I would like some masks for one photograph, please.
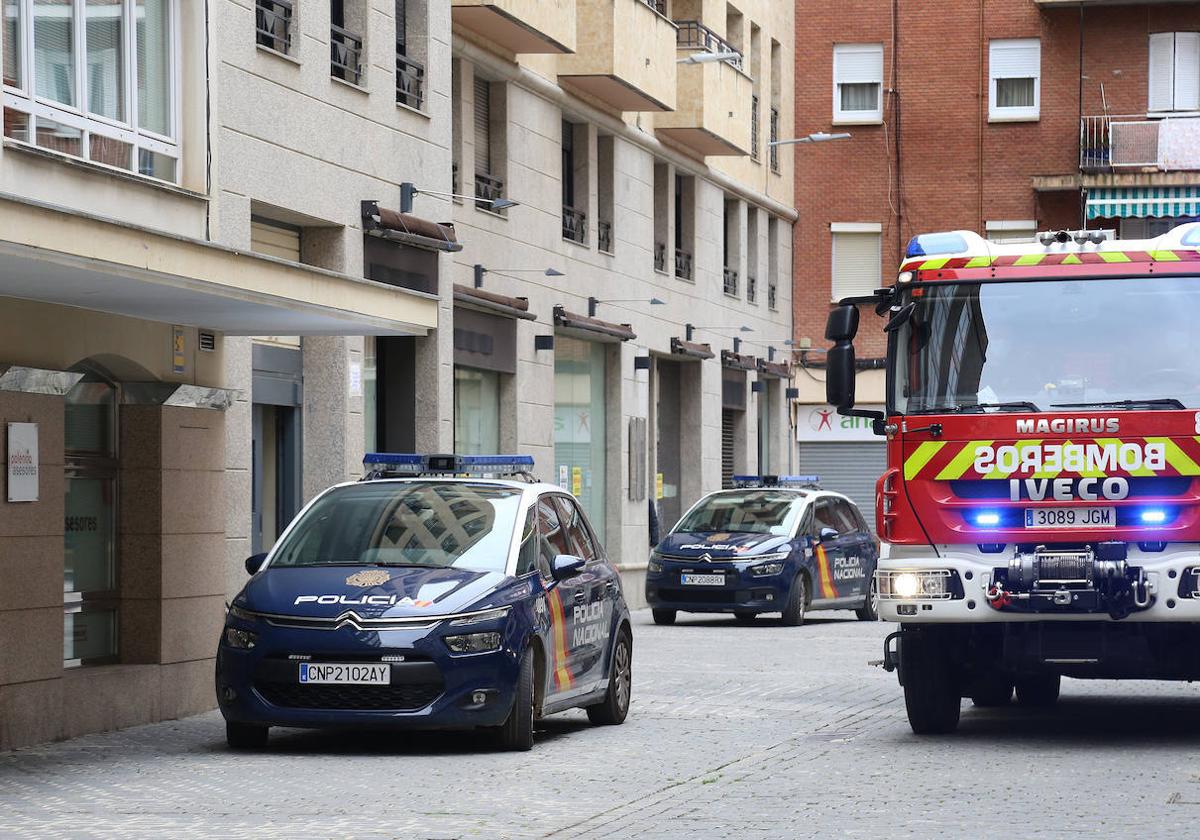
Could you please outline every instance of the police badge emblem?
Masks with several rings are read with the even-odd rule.
[[[367,587],[378,586],[388,582],[391,578],[390,574],[386,571],[382,570],[365,570],[356,573],[346,578],[346,584],[359,587]]]

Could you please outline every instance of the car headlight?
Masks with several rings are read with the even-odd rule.
[[[655,574],[663,572],[664,568],[661,562],[659,555],[655,552],[650,555],[647,568],[648,573]]]
[[[757,563],[749,567],[749,570],[753,576],[765,576],[776,575],[783,571],[786,559],[788,558],[790,552],[779,552],[763,555],[751,559]]]
[[[501,636],[499,632],[491,631],[487,632],[448,636],[444,637],[444,641],[451,652],[462,654],[491,652],[499,649]]]
[[[257,634],[250,631],[231,627],[225,629],[225,638],[226,642],[230,647],[247,650],[254,648],[257,641]]]
[[[951,598],[954,594],[951,589],[952,571],[947,569],[896,571],[880,571],[877,575],[879,597],[883,599],[900,600],[939,600]]]
[[[236,605],[228,606],[228,614],[233,617],[245,621],[253,621],[257,620],[258,615]]]
[[[465,626],[497,620],[501,620],[507,617],[511,609],[510,605],[499,608],[486,610],[475,614],[455,619],[449,622],[449,626]]]

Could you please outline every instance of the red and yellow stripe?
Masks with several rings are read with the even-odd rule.
[[[816,556],[818,569],[819,583],[822,598],[829,599],[836,598],[838,594],[833,582],[829,562],[824,547],[818,544],[816,548]]]
[[[553,672],[556,687],[561,690],[572,687],[574,682],[568,663],[568,653],[566,635],[566,621],[560,591],[556,588],[547,594],[547,601],[549,608],[551,620],[551,631],[553,642]]]

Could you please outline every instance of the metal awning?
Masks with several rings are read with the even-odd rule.
[[[765,377],[780,379],[790,379],[791,375],[790,366],[787,362],[775,362],[759,359],[757,367],[760,378]]]
[[[671,353],[674,355],[680,355],[703,360],[714,359],[714,355],[709,344],[690,342],[678,337],[672,337],[670,341]]]
[[[746,355],[727,350],[721,350],[722,365],[726,368],[748,371],[752,371],[757,369],[757,361],[755,357],[751,355]]]
[[[553,308],[554,324],[560,331],[590,340],[609,341],[626,341],[636,339],[636,335],[630,324],[618,324],[567,311],[560,304]]]
[[[364,229],[368,234],[429,250],[453,252],[461,251],[463,247],[457,240],[453,224],[449,222],[435,222],[413,215],[379,207],[377,201],[365,200],[360,203]]]
[[[453,289],[454,303],[459,305],[522,320],[536,320],[536,314],[529,311],[528,298],[507,296],[455,283]]]
[[[1164,218],[1200,216],[1200,186],[1168,187],[1093,188],[1087,191],[1086,206],[1087,220],[1117,218]]]

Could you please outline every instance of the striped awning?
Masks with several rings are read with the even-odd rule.
[[[1200,216],[1200,186],[1170,187],[1092,188],[1087,191],[1086,210],[1088,220],[1103,218],[1163,218]]]

